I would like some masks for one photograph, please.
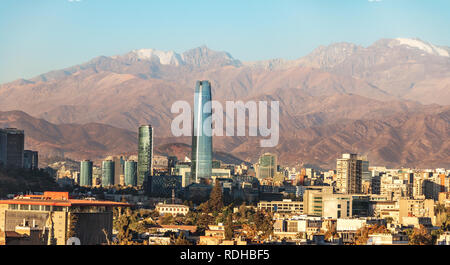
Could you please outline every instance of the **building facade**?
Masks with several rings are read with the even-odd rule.
[[[211,90],[211,83],[208,81],[197,81],[195,90],[194,103],[193,132],[192,136],[191,177],[192,181],[199,183],[206,179],[207,180],[211,178],[212,172],[212,121],[211,117],[212,113],[211,99],[212,101]]]
[[[127,160],[129,161],[125,161],[124,172],[125,179],[124,180],[126,186],[137,186],[137,162],[136,162],[133,160]]]
[[[97,245],[107,243],[107,236],[111,240],[113,221],[113,207],[128,207],[128,204],[108,201],[98,201],[74,199],[70,198],[67,192],[44,192],[44,195],[26,195],[17,197],[11,200],[6,200],[0,201],[0,231],[8,233],[14,232],[21,235],[26,234],[28,237],[33,236],[33,240],[28,242],[28,244],[43,245],[66,245],[67,241],[70,237],[76,237],[80,239],[81,245]]]
[[[259,159],[258,165],[257,178],[260,179],[269,178],[273,178],[275,175],[277,171],[277,156],[274,154],[268,153],[264,153],[266,154],[261,155]]]
[[[338,192],[348,194],[357,194],[361,193],[362,183],[362,160],[358,159],[357,154],[343,154],[341,159],[337,159],[337,176],[336,187]]]
[[[115,185],[115,162],[111,160],[107,160],[102,162],[102,186],[105,187],[111,186]]]
[[[0,166],[10,167],[15,168],[23,168],[24,164],[23,165],[24,153],[24,131],[13,128],[7,128],[5,129],[0,129]]]
[[[80,186],[89,186],[89,187],[93,185],[93,162],[89,160],[84,160],[86,161],[81,161],[80,166]]]
[[[139,131],[138,155],[138,172],[137,185],[140,186],[144,185],[144,181],[147,181],[149,177],[153,175],[153,129],[151,125],[143,125],[145,126],[140,126]]]

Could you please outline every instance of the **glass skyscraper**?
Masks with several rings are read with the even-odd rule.
[[[261,155],[259,159],[259,166],[258,171],[257,178],[261,179],[274,177],[276,172],[277,172],[277,156],[274,154],[268,153],[264,153],[266,154]]]
[[[138,172],[137,185],[142,186],[149,176],[153,175],[153,128],[149,125],[143,125],[145,126],[140,126],[139,131],[138,155]]]
[[[84,160],[86,161],[81,161],[80,170],[80,186],[92,186],[93,165],[93,162],[88,160]]]
[[[191,162],[192,160],[191,173],[191,181],[194,181],[198,183],[205,179],[210,179],[212,174],[212,122],[211,118],[212,112],[211,104],[205,105],[212,100],[211,91],[211,85],[209,81],[197,81],[195,90],[194,103],[193,131],[192,136],[192,155]]]
[[[102,162],[102,186],[105,187],[112,186],[116,183],[114,183],[115,169],[115,162],[111,160],[107,160]]]
[[[127,160],[129,161],[125,161],[124,170],[125,179],[124,181],[126,186],[132,185],[130,186],[136,186],[137,184],[137,162],[136,162],[133,160]]]

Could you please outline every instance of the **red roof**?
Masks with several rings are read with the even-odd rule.
[[[58,206],[108,206],[125,207],[129,207],[131,204],[121,202],[105,201],[90,200],[70,199],[68,193],[69,192],[44,192],[44,195],[27,195],[10,200],[0,200],[0,204],[18,204],[35,205]]]

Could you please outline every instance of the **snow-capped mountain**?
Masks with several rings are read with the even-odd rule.
[[[233,58],[229,53],[225,52],[211,50],[206,46],[202,46],[187,51],[181,54],[179,54],[173,51],[164,51],[153,49],[142,49],[134,50],[124,55],[118,56],[111,56],[110,58],[117,60],[121,59],[135,61],[143,61],[156,62],[162,65],[183,66],[183,65],[200,68],[207,67],[213,67],[230,65],[237,66],[241,66],[241,62]]]
[[[429,54],[433,55],[446,57],[450,57],[449,53],[445,48],[439,47],[427,42],[421,40],[416,38],[415,39],[403,38],[397,38],[391,43],[394,45],[402,45],[406,46],[410,48],[417,49],[421,50]]]

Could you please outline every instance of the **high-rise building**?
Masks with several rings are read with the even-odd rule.
[[[115,183],[115,162],[111,160],[107,160],[102,162],[102,186],[104,187],[113,186]]]
[[[124,171],[125,181],[124,181],[126,186],[130,185],[132,186],[136,186],[137,184],[137,162],[136,162],[133,160],[127,160],[129,161],[125,161]]]
[[[148,179],[153,173],[153,128],[149,125],[140,126],[139,131],[138,156],[138,172],[137,185],[140,186],[144,185],[144,181],[148,180]]]
[[[212,112],[212,107],[210,103],[212,99],[211,92],[211,85],[209,81],[197,81],[195,90],[194,103],[193,131],[192,136],[191,178],[192,182],[196,182],[199,183],[210,179],[212,174],[212,122],[211,118]]]
[[[257,177],[258,179],[273,178],[275,175],[277,171],[277,156],[274,154],[268,153],[264,153],[266,154],[261,155],[259,159],[258,166],[258,172]]]
[[[24,146],[24,131],[13,128],[7,128],[5,129],[0,129],[0,166],[10,167],[17,168],[23,168]]]
[[[38,169],[38,151],[24,150],[24,168],[27,169]]]
[[[115,166],[114,169],[114,184],[116,185],[120,183],[120,176],[123,175],[124,175],[124,165],[125,161],[123,157],[124,156],[116,156],[112,158],[113,161]]]
[[[337,176],[336,187],[338,192],[346,194],[357,194],[361,193],[362,185],[362,161],[358,158],[357,154],[343,154],[341,159],[337,159]]]
[[[93,162],[89,160],[85,160],[80,162],[80,186],[92,186],[93,166]]]

